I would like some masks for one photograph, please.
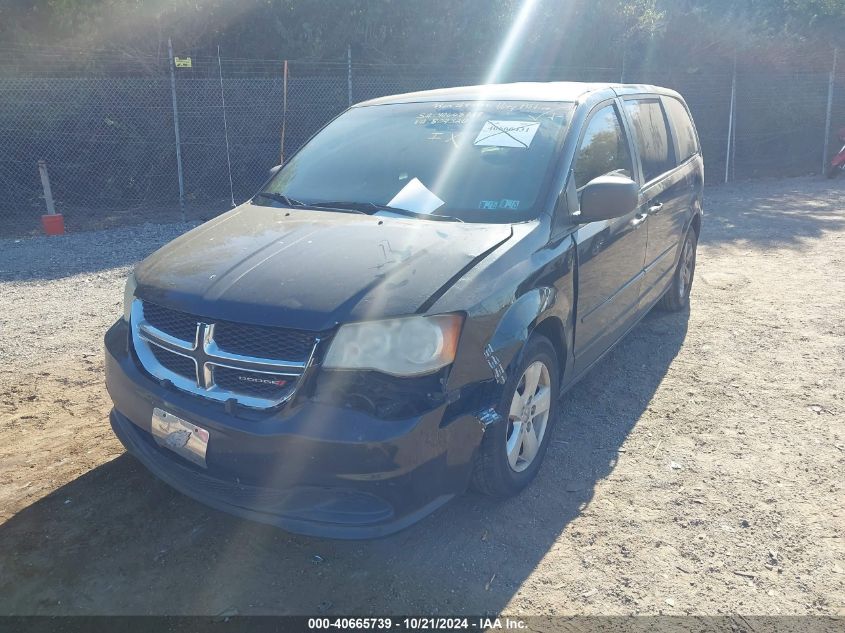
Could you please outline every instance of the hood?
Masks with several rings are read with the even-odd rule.
[[[142,262],[136,269],[139,297],[173,308],[211,318],[318,331],[327,330],[342,322],[411,314],[424,308],[431,298],[440,295],[492,250],[510,238],[512,231],[509,225],[473,224],[266,207],[247,203],[175,239]]]

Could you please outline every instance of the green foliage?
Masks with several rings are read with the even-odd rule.
[[[0,41],[20,45],[62,45],[83,49],[105,49],[147,54],[161,53],[171,36],[179,50],[211,55],[219,44],[229,57],[342,60],[350,43],[358,61],[484,65],[496,54],[522,3],[516,0],[7,0],[0,10]],[[564,65],[617,66],[623,45],[630,53],[651,53],[663,42],[681,36],[693,51],[777,44],[787,48],[797,43],[826,48],[845,31],[845,2],[839,0],[570,0],[539,0],[518,54],[522,62]]]

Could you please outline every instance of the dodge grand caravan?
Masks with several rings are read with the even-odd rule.
[[[353,106],[329,123],[269,178],[255,198],[174,240],[139,264],[126,283],[124,315],[105,336],[107,386],[114,403],[110,424],[126,449],[169,485],[216,508],[296,532],[340,538],[366,538],[389,534],[418,520],[471,486],[495,496],[515,495],[536,476],[559,413],[559,398],[653,307],[685,310],[693,280],[702,213],[703,164],[696,132],[684,99],[671,90],[641,85],[550,83],[455,88],[380,98]]]

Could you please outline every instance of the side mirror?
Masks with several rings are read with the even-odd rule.
[[[639,202],[639,185],[628,177],[614,174],[601,176],[589,182],[580,192],[580,215],[576,216],[576,220],[580,223],[584,223],[621,217],[635,210]]]
[[[283,165],[282,164],[278,164],[273,167],[269,170],[269,176],[272,177],[276,175],[281,169]]]

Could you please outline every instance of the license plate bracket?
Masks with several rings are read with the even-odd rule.
[[[190,422],[159,408],[154,408],[151,426],[153,436],[157,444],[206,469],[206,455],[209,438],[208,431]]]

